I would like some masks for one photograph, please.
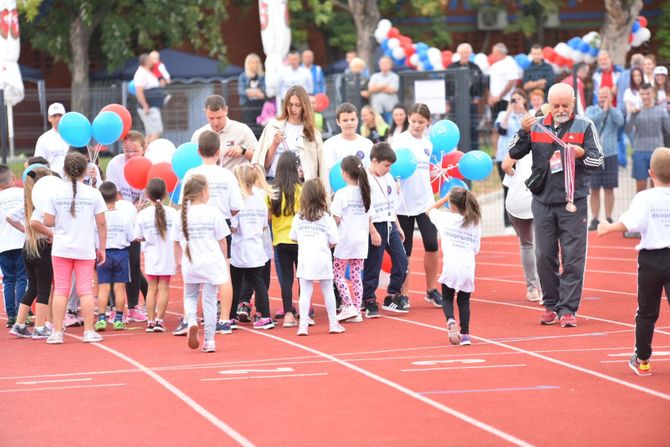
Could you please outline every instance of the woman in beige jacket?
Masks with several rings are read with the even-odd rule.
[[[272,120],[266,125],[259,141],[258,147],[253,156],[252,162],[260,164],[265,168],[268,179],[274,179],[277,162],[282,152],[289,151],[297,152],[305,180],[320,178],[324,184],[328,186],[328,176],[327,167],[323,159],[323,143],[321,135],[315,127],[314,120],[314,113],[309,101],[307,93],[302,86],[293,86],[287,92],[283,102],[280,117]]]

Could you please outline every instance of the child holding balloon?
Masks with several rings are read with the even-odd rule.
[[[404,166],[400,166],[397,172],[400,177],[400,201],[396,209],[398,220],[405,235],[404,246],[408,257],[412,255],[414,226],[416,221],[420,231],[425,252],[424,257],[424,269],[426,277],[426,293],[425,300],[437,307],[441,307],[442,299],[437,287],[436,279],[439,260],[438,251],[437,230],[424,211],[435,202],[430,179],[430,161],[433,150],[433,143],[423,135],[431,121],[429,108],[425,104],[417,103],[409,111],[409,129],[394,139],[392,146],[397,152],[403,149],[409,149],[416,159],[416,169],[412,172]],[[383,307],[384,309],[397,312],[408,310],[410,305],[408,295],[409,284],[406,280],[402,290],[401,298],[403,307],[394,309]],[[409,175],[404,172],[398,171],[408,171]]]
[[[451,343],[466,346],[471,344],[469,327],[470,317],[470,295],[474,290],[475,256],[480,250],[481,230],[480,225],[481,214],[479,205],[474,195],[465,188],[455,187],[449,193],[425,210],[430,219],[440,232],[443,256],[443,269],[438,281],[442,284],[442,307],[447,323],[448,334]],[[460,334],[454,315],[454,295],[456,295],[459,310],[460,328]],[[449,212],[443,212],[438,209],[448,202]]]

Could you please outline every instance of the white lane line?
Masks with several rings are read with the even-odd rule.
[[[478,340],[521,353],[546,361],[580,372],[629,388],[666,400],[670,400],[670,395],[626,381],[595,371],[576,365],[546,356],[533,351],[526,350],[515,346],[476,336],[470,336],[474,339]],[[448,329],[412,320],[387,316],[381,316],[384,318],[437,330],[446,333]]]
[[[206,409],[181,390],[158,374],[138,361],[120,352],[101,343],[91,343],[96,347],[105,351],[130,364],[147,375],[163,387],[212,424],[244,447],[254,447],[253,443],[245,437]],[[67,333],[64,335],[80,340],[84,340],[80,337]]]
[[[400,369],[401,372],[420,372],[433,371],[456,370],[484,369],[506,368],[510,368],[523,367],[528,366],[525,364],[505,364],[501,365],[492,365],[472,366],[450,367],[421,368]]]
[[[616,291],[607,289],[592,288],[588,287],[583,287],[583,290],[585,290],[607,294],[615,294],[620,295],[633,296],[637,297],[637,293]],[[525,281],[519,280],[499,279],[494,277],[490,277],[476,276],[477,281],[478,280],[493,281],[500,282],[518,284],[526,284]]]
[[[608,364],[609,363],[626,363],[629,361],[627,360],[607,360],[603,361],[600,361],[600,363]],[[653,363],[660,362],[665,362],[670,361],[670,359],[652,359],[653,361]],[[627,355],[630,357],[630,354]]]
[[[34,381],[30,381],[16,382],[17,385],[33,385],[51,383],[55,383],[78,382],[91,381],[94,379],[90,378],[79,378],[75,379],[64,379],[50,380]]]
[[[126,383],[114,383],[112,384],[83,385],[78,385],[58,387],[48,387],[26,388],[0,390],[0,393],[27,392],[42,391],[60,390],[77,389],[94,388],[111,387],[115,387],[126,386]]]
[[[658,356],[670,356],[670,351],[654,351],[653,353],[654,359]],[[608,354],[609,357],[629,357],[631,353],[626,354],[618,353],[614,354]]]
[[[278,375],[256,376],[229,377],[225,378],[211,378],[199,379],[203,382],[224,381],[238,380],[261,379],[267,379],[290,378],[300,377],[319,376],[325,376],[329,373],[305,373],[303,374],[294,374]]]
[[[424,396],[410,389],[346,361],[317,350],[286,339],[263,332],[255,331],[241,327],[241,330],[272,339],[325,358],[346,368],[350,369],[424,403],[436,409],[453,416],[461,420],[517,446],[531,446],[531,444],[503,431],[472,417]]]

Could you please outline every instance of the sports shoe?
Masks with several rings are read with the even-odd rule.
[[[427,294],[424,299],[429,303],[430,303],[434,306],[440,308],[442,307],[442,297],[440,293],[439,293],[437,289],[433,289],[429,291],[428,290]]]
[[[13,328],[16,322],[16,317],[9,317],[7,318],[6,327],[9,328]]]
[[[357,315],[354,317],[350,319],[346,320],[346,323],[360,323],[364,320],[363,319],[361,312],[357,312]]]
[[[312,318],[312,320],[315,316],[315,311],[313,307],[311,306],[310,306],[308,314],[309,318]]]
[[[229,321],[218,321],[216,325],[216,327],[215,331],[220,334],[227,335],[232,334],[232,331],[231,326]]]
[[[116,331],[125,329],[126,327],[123,321],[117,320],[113,322],[113,329]]]
[[[405,314],[409,311],[406,309],[404,301],[401,295],[398,294],[393,296],[389,295],[385,297],[383,304],[382,309],[392,312],[397,313],[401,313]]]
[[[203,343],[202,352],[207,353],[212,353],[216,351],[216,345],[215,340],[211,339],[213,340],[205,340]]]
[[[240,322],[247,323],[251,322],[251,308],[249,304],[250,303],[248,303],[243,302],[238,305],[237,310],[237,316]]]
[[[461,335],[459,334],[457,322],[452,318],[450,318],[447,323],[447,328],[449,339],[451,344],[456,345],[460,343],[461,339]]]
[[[344,333],[346,330],[343,326],[338,323],[334,323],[336,324],[330,326],[329,331],[330,334],[337,334]]]
[[[16,323],[14,323],[11,328],[9,332],[10,334],[20,338],[31,338],[32,334],[25,324],[22,328]]]
[[[92,330],[86,330],[88,331],[84,331],[83,338],[83,342],[86,343],[92,343],[99,342],[103,340],[103,337],[94,331]],[[121,324],[123,324],[122,321]]]
[[[527,292],[527,299],[532,302],[539,302],[541,299],[541,295],[539,290],[535,287],[531,287]]]
[[[198,325],[196,321],[192,321],[194,322],[188,324],[188,332],[187,341],[188,347],[192,349],[196,349],[199,347],[198,330]]]
[[[376,301],[368,301],[370,302],[365,302],[365,314],[366,318],[371,319],[380,317],[378,305]]]
[[[94,326],[94,330],[97,331],[105,331],[107,326],[107,321],[103,320],[97,320]]]
[[[588,227],[588,231],[596,231],[599,224],[599,220],[594,218],[595,219],[592,219]]]
[[[399,298],[406,310],[409,310],[411,306],[409,296],[404,295],[400,295]]]
[[[606,219],[608,223],[613,224],[614,222],[612,218],[611,217],[607,217]]]
[[[229,319],[230,328],[233,330],[237,330],[238,328],[238,320],[236,319],[231,319],[230,321]]]
[[[172,333],[173,336],[183,336],[187,334],[188,330],[188,325],[186,321],[182,318],[180,321],[178,326]]]
[[[285,314],[283,307],[282,309],[277,311],[274,316],[274,319],[283,319]],[[291,311],[295,317],[298,314],[296,309],[293,305],[291,308]]]
[[[639,376],[651,376],[651,367],[649,361],[641,361],[635,353],[630,359],[628,363],[630,368]]]
[[[33,316],[29,314],[26,318],[25,325],[29,327],[35,326],[34,325],[34,318]]]
[[[641,233],[639,232],[635,232],[625,231],[623,235],[624,238],[635,239],[641,239]]]
[[[47,338],[46,344],[63,344],[63,340],[64,336],[63,332],[59,332],[55,331]]]
[[[151,333],[155,332],[155,322],[153,321],[148,321],[147,324],[146,331],[147,333]]]
[[[470,335],[468,334],[461,334],[459,346],[469,346],[472,344]]]
[[[45,327],[43,329],[39,330],[40,329],[35,329],[32,334],[32,338],[33,340],[44,339],[48,339],[52,332],[49,328]]]
[[[157,332],[162,333],[166,332],[166,329],[163,321],[162,321],[159,320],[154,323],[154,332]]]
[[[566,327],[576,327],[577,325],[577,321],[576,317],[572,314],[565,314],[560,317],[560,321],[561,327],[565,328]]]
[[[77,327],[81,326],[82,323],[77,314],[68,311],[65,316],[64,321],[64,327]]]
[[[294,319],[295,320],[288,321],[284,321],[282,325],[282,327],[286,328],[290,328],[297,327],[298,325],[298,321]]]
[[[308,326],[306,325],[300,325],[298,329],[297,334],[299,336],[307,336],[308,334]]]
[[[540,322],[543,325],[551,325],[556,323],[560,321],[556,312],[547,310],[541,315]]]
[[[313,326],[315,325],[315,321],[310,317],[309,316],[307,320],[308,326]]]
[[[344,306],[341,311],[337,316],[337,321],[345,321],[355,317],[358,316],[360,312],[353,306]]]
[[[258,318],[253,324],[253,329],[264,329],[262,330],[273,329],[275,326],[274,322],[271,318],[267,317],[264,317],[266,318]]]
[[[127,317],[129,322],[146,322],[148,319],[146,313],[138,306],[135,307],[128,310],[128,312]]]

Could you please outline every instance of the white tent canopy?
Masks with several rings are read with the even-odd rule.
[[[13,157],[14,148],[13,141],[14,134],[13,127],[13,107],[24,99],[24,87],[18,63],[20,51],[20,39],[18,14],[16,0],[0,0],[0,95],[2,99],[0,106],[0,143],[2,147],[4,159],[5,133],[9,137],[10,157]],[[5,132],[5,122],[8,126]]]

